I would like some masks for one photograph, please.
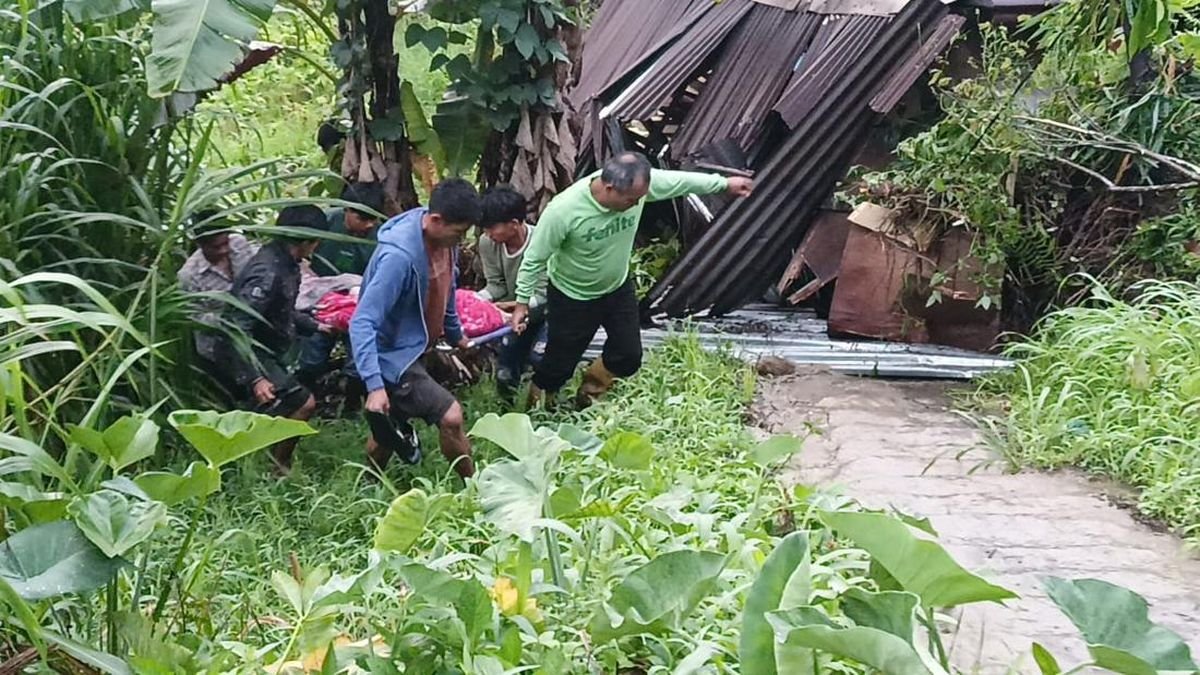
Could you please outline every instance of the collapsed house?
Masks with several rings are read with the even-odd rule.
[[[853,165],[884,166],[895,143],[881,123],[902,104],[912,105],[920,93],[915,85],[962,31],[966,18],[937,0],[605,0],[585,39],[581,72],[569,98],[581,120],[580,167],[594,166],[610,153],[631,149],[648,154],[658,165],[753,176],[758,184],[752,198],[731,203],[723,197],[694,198],[647,212],[647,220],[671,220],[682,243],[682,254],[643,301],[648,316],[724,315],[775,290],[780,302],[796,304],[823,298],[830,333],[986,349],[994,343],[999,325],[995,307],[981,307],[982,290],[973,284],[979,264],[970,257],[971,239],[967,231],[955,231],[919,246],[889,226],[887,215],[876,211],[849,213],[828,209],[835,188]],[[1007,0],[1003,12],[1022,11],[1030,0]],[[937,307],[925,307],[933,289],[944,299]]]

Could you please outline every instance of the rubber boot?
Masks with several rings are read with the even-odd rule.
[[[611,389],[617,377],[607,369],[601,357],[592,362],[584,373],[582,382],[576,397],[576,407],[581,410],[589,407]]]

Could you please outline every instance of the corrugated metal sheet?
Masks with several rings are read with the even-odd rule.
[[[878,38],[881,32],[889,23],[891,19],[871,16],[826,17],[827,36],[820,50],[810,51],[793,80],[774,108],[789,127],[796,128],[814,108],[818,106],[847,71]]]
[[[635,66],[674,42],[701,17],[713,8],[712,0],[609,0],[602,5],[585,37],[579,78],[568,94],[568,99],[579,109],[606,88],[627,75]]]
[[[721,57],[705,87],[685,118],[680,131],[671,142],[671,153],[677,160],[694,154],[704,147],[725,139],[733,139],[743,149],[749,149],[758,138],[768,115],[783,89],[792,78],[794,66],[807,50],[823,18],[812,13],[788,11],[760,4],[753,7],[728,40]]]
[[[602,130],[598,117],[599,102],[595,100],[603,91],[635,76],[685,33],[702,17],[716,7],[710,0],[609,0],[603,4],[592,26],[585,35],[581,69],[578,80],[567,94],[567,99],[578,114],[581,122],[580,147],[580,166],[586,166],[589,153],[598,153],[602,143],[595,143]]]
[[[697,71],[713,52],[719,48],[731,31],[755,4],[748,0],[727,0],[703,15],[687,32],[684,39],[674,41],[633,85],[620,91],[600,115],[610,114],[623,120],[643,120],[649,118],[666,102],[672,98],[696,75]]]
[[[869,124],[876,118],[868,103],[883,88],[891,72],[920,48],[923,38],[948,11],[939,0],[913,0],[892,20],[876,17],[848,17],[816,58],[806,64],[792,91],[809,91],[812,103],[793,99],[796,125],[758,175],[755,196],[736,203],[720,215],[692,249],[687,251],[651,292],[647,300],[652,311],[678,316],[709,310],[719,314],[734,309],[764,289],[782,271],[805,233],[813,213],[842,177]]]
[[[799,365],[817,366],[852,375],[907,378],[970,379],[1012,367],[1012,362],[1004,358],[951,348],[928,345],[913,345],[872,341],[831,339],[826,334],[826,324],[810,312],[799,310],[784,310],[763,306],[750,306],[720,318],[671,323],[666,327],[642,331],[645,347],[655,347],[682,330],[695,331],[704,347],[715,349],[726,346],[743,358],[754,361],[766,356],[782,357]],[[601,330],[585,356],[593,359],[600,354],[606,335]]]
[[[887,84],[869,104],[876,113],[885,114],[892,110],[922,75],[926,73],[937,58],[954,40],[965,21],[964,17],[956,15],[947,15],[941,19],[921,48],[900,67]]]

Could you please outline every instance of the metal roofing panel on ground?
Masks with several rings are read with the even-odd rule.
[[[817,366],[848,374],[867,376],[906,378],[969,379],[1012,368],[1012,361],[1003,357],[938,346],[885,342],[832,339],[826,336],[826,324],[807,311],[782,309],[766,306],[751,306],[720,318],[673,322],[665,327],[642,330],[643,342],[646,347],[658,346],[674,335],[694,331],[702,345],[710,349],[727,348],[740,357],[753,362],[767,356],[781,357],[802,366]],[[600,354],[606,335],[601,330],[585,355],[592,359]]]

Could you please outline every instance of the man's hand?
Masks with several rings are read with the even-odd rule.
[[[754,189],[754,181],[748,178],[735,176],[727,179],[727,193],[731,196],[738,198],[750,197]]]
[[[527,320],[529,312],[529,305],[517,302],[512,312],[510,323],[514,332],[519,335],[524,333],[527,327]]]
[[[374,413],[387,414],[390,410],[390,400],[386,388],[378,389],[369,393],[366,400],[365,406],[367,410]]]
[[[255,381],[253,385],[253,393],[259,404],[264,405],[271,403],[276,399],[274,384],[264,377]]]
[[[322,323],[318,323],[317,329],[319,333],[326,334],[333,334],[337,332],[336,328],[330,325]]]
[[[502,301],[493,303],[496,308],[503,312],[511,313],[517,307],[517,302],[513,301]]]

